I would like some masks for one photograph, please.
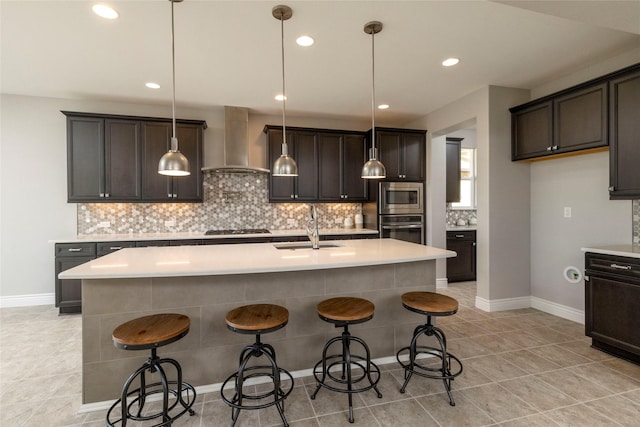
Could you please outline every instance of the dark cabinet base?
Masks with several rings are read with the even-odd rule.
[[[640,365],[640,355],[630,352],[624,350],[614,346],[609,345],[601,341],[592,338],[592,347],[612,355],[626,360],[633,363]]]

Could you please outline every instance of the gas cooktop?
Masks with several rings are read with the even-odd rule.
[[[270,234],[270,231],[266,229],[235,229],[233,230],[209,230],[205,232],[205,235],[233,235],[254,234]]]

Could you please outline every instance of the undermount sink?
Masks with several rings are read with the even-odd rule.
[[[289,250],[308,249],[312,249],[312,244],[309,242],[305,243],[301,242],[302,243],[292,243],[274,244],[274,248],[281,250]],[[318,244],[319,248],[331,248],[342,247],[342,244],[334,243],[327,243],[321,242]]]

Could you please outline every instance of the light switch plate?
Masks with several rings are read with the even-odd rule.
[[[564,207],[564,218],[570,218],[572,215],[572,211],[571,207]]]

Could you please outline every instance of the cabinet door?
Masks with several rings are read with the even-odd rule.
[[[55,257],[55,272],[56,276],[55,285],[55,306],[59,308],[59,313],[81,313],[81,279],[68,279],[64,280],[56,278],[59,273],[87,262],[96,258],[92,256],[90,257]]]
[[[187,158],[189,162],[191,174],[188,176],[172,178],[172,192],[174,195],[174,201],[202,201],[202,173],[201,169],[202,161],[202,152],[203,130],[200,125],[178,124],[176,128],[177,137],[179,142],[179,149]]]
[[[607,132],[607,111],[608,85],[606,82],[601,84],[564,95],[554,100],[554,143],[552,147],[552,153],[558,153],[600,147],[608,145]]]
[[[293,201],[295,197],[294,186],[294,177],[288,177],[274,176],[270,174],[269,179],[269,201],[274,202],[284,202]],[[278,129],[268,129],[267,133],[267,137],[269,156],[269,167],[271,168],[276,160],[281,156],[281,150],[283,139],[282,134],[282,130]],[[287,131],[287,140],[289,155],[293,156],[294,149],[291,138],[291,133]]]
[[[552,126],[553,112],[552,100],[543,103],[534,105],[516,112],[512,113],[512,160],[518,160],[542,156],[550,154],[553,144]]]
[[[640,154],[640,70],[610,81],[610,199],[640,199],[640,170],[637,165]]]
[[[343,161],[342,151],[343,141],[343,136],[336,134],[319,134],[319,145],[318,149],[319,155],[319,164],[318,169],[319,173],[318,186],[318,199],[322,201],[343,201],[344,195],[341,183],[341,174],[342,170],[341,165]]]
[[[139,200],[141,196],[141,173],[140,122],[127,120],[116,120],[106,119],[105,124],[105,147],[104,151],[105,171],[105,198],[124,201],[129,200]]]
[[[171,186],[171,178],[157,173],[158,165],[160,159],[167,151],[170,147],[171,129],[171,123],[151,122],[142,122],[142,162],[143,166],[142,181],[142,199],[146,201],[171,201],[173,194],[173,190]]]
[[[68,202],[78,202],[99,201],[105,194],[104,172],[104,120],[97,118],[67,116],[67,166]]]
[[[296,186],[295,197],[296,201],[316,201],[318,198],[318,176],[317,133],[313,132],[299,131],[292,133],[295,145],[295,150],[294,157],[297,163],[299,176],[295,179],[295,188]]]
[[[449,282],[467,281],[476,280],[476,255],[475,232],[472,237],[470,232],[447,232],[447,249],[457,252],[457,257],[447,258],[447,277]]]
[[[425,150],[426,138],[424,134],[414,134],[408,133],[402,135],[402,168],[401,172],[402,178],[411,181],[423,181],[425,174]]]
[[[461,170],[460,166],[461,146],[461,141],[456,139],[451,139],[447,138],[446,143],[446,203],[460,202],[460,190]]]
[[[397,134],[393,133],[377,131],[376,146],[378,149],[378,157],[385,167],[387,176],[387,179],[397,179],[401,178],[401,136]]]
[[[361,177],[362,167],[367,160],[367,152],[366,143],[364,135],[350,135],[348,134],[343,137],[342,162],[342,191],[344,201],[365,201],[367,198],[367,183]]]

